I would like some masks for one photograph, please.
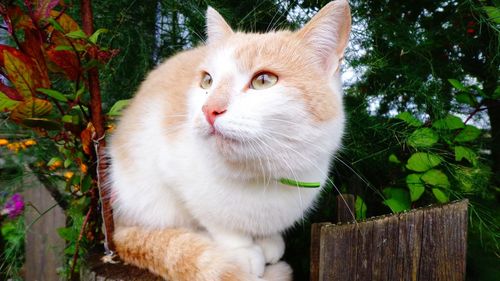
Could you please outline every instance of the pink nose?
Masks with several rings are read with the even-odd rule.
[[[202,108],[202,110],[205,115],[206,119],[211,126],[213,126],[216,118],[221,115],[227,110],[225,106],[209,105],[205,104]]]

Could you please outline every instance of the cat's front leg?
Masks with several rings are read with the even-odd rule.
[[[207,229],[215,241],[215,242],[229,251],[236,263],[240,265],[242,269],[252,274],[262,277],[264,273],[266,263],[263,251],[259,245],[255,244],[251,235],[225,229],[215,227],[207,228]]]
[[[262,248],[266,263],[273,264],[277,263],[282,257],[285,251],[285,243],[283,238],[280,233],[272,235],[261,237],[255,239],[255,243]]]

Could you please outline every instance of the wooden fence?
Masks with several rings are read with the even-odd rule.
[[[325,223],[312,225],[311,250],[311,281],[326,281],[365,280],[380,281],[396,280],[413,281],[452,281],[465,280],[467,228],[467,199],[445,205],[418,209],[405,213],[369,219],[363,222],[355,223],[350,222],[337,224]],[[339,218],[345,218],[344,211],[340,207]]]
[[[414,281],[434,280],[452,281],[465,280],[465,271],[467,228],[467,208],[468,202],[464,200],[445,205],[418,209],[405,213],[373,218],[363,222],[353,223],[348,220],[353,217],[343,202],[339,200],[338,220],[344,223],[326,223],[313,224],[311,242],[311,281],[337,281],[356,280],[391,281],[395,280]],[[53,214],[34,224],[28,234],[27,247],[26,280],[56,280],[55,268],[61,264],[55,250],[61,247],[61,241],[50,241],[58,237],[54,230],[63,223],[62,211],[55,209]],[[117,264],[103,264],[98,254],[89,258],[88,265],[81,273],[82,281],[121,280],[162,280],[148,272],[129,265]],[[40,200],[38,204],[42,210],[55,204],[41,202],[51,196],[39,189],[34,189],[26,196],[32,200]],[[343,195],[352,211],[354,204],[354,197]]]
[[[24,178],[23,185],[28,187],[24,193],[25,201],[31,205],[27,206],[25,212],[25,221],[27,229],[26,236],[25,252],[26,258],[24,268],[24,280],[31,281],[55,281],[61,279],[56,270],[63,265],[63,257],[62,253],[65,246],[65,242],[57,233],[58,228],[65,227],[66,219],[64,212],[57,204],[51,195],[35,176],[31,174]]]

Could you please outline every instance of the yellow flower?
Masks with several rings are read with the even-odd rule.
[[[87,173],[88,169],[87,165],[83,164],[81,164],[80,167],[81,172],[85,174]]]
[[[32,139],[28,139],[24,141],[23,144],[27,147],[32,146],[38,143],[34,140]]]
[[[115,126],[113,124],[109,124],[111,125],[108,125],[106,129],[107,133],[111,133],[115,130]]]
[[[7,143],[7,148],[12,151],[14,152],[18,152],[20,148],[20,147],[19,143],[9,143],[8,145]]]
[[[7,139],[6,139],[0,139],[0,146],[4,146],[10,143],[9,142]]]
[[[63,164],[64,163],[60,160],[57,160],[49,166],[49,170],[53,170],[52,171],[62,166]]]
[[[71,179],[73,177],[74,173],[70,171],[68,171],[64,173],[64,176],[66,179],[67,180]]]

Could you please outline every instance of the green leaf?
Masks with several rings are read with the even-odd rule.
[[[78,125],[80,121],[80,119],[78,115],[64,115],[61,119],[62,122],[64,123],[68,123]]]
[[[47,166],[51,166],[55,164],[57,162],[62,162],[62,159],[58,157],[55,157],[51,158],[47,164]]]
[[[432,191],[436,199],[441,203],[445,203],[449,202],[449,196],[445,192],[438,188],[432,188]]]
[[[67,168],[73,163],[71,159],[70,158],[66,158],[68,159],[65,159],[64,164],[64,168]]]
[[[471,125],[467,125],[455,138],[454,141],[459,142],[466,142],[473,141],[478,138],[481,134],[481,130],[476,127]]]
[[[415,130],[409,137],[407,141],[408,145],[409,145],[416,148],[425,147],[430,147],[436,143],[439,139],[438,135],[432,129],[428,128],[422,128]]]
[[[77,237],[77,233],[70,227],[65,227],[63,228],[58,228],[57,231],[60,237],[67,241],[76,241]]]
[[[78,29],[80,30],[73,31],[66,34],[64,35],[67,37],[74,39],[87,39],[87,36],[82,30]]]
[[[0,92],[0,112],[2,112],[6,110],[11,110],[18,106],[20,102],[18,101],[12,100],[7,97],[4,93]]]
[[[405,122],[409,125],[415,127],[419,127],[423,125],[424,124],[410,113],[408,112],[402,112],[395,116],[395,118],[399,119]]]
[[[73,123],[73,117],[70,115],[64,115],[61,119],[62,122],[67,123]]]
[[[83,93],[84,95],[85,90],[85,86],[81,86],[83,87],[79,87],[81,88],[77,90],[76,95],[74,100],[78,100]]]
[[[54,50],[59,51],[72,51],[74,50],[72,46],[64,45],[59,45],[61,46],[56,46],[54,49]]]
[[[102,28],[101,28],[96,31],[89,37],[89,41],[93,43],[94,44],[96,44],[99,37],[102,33],[104,33],[108,32],[108,29]]]
[[[455,98],[458,102],[466,104],[473,106],[477,104],[477,102],[474,96],[473,97],[470,93],[462,92],[460,93],[458,93]]]
[[[483,9],[487,14],[490,20],[498,24],[500,24],[500,9],[496,7],[492,6],[487,6],[483,7]]]
[[[417,152],[417,153],[412,154],[410,158],[408,160],[406,167],[411,170],[419,172],[424,172],[440,164],[442,161],[440,157],[434,154],[421,152]]]
[[[4,238],[11,235],[11,234],[15,232],[16,228],[15,224],[13,222],[5,221],[7,222],[2,222],[1,228],[1,232],[0,232],[3,238]]]
[[[500,99],[500,86],[498,86],[494,92],[492,96],[493,99]]]
[[[68,101],[67,97],[63,94],[60,92],[52,89],[38,88],[36,90],[42,93],[59,101],[66,102]]]
[[[425,190],[425,186],[422,180],[421,179],[422,174],[409,174],[406,178],[406,182],[409,190],[410,192],[410,198],[412,202],[416,201],[421,197]]]
[[[397,157],[395,154],[391,154],[388,159],[390,163],[400,164],[401,162]]]
[[[60,32],[64,33],[65,31],[63,27],[53,18],[50,18],[50,17],[46,19],[54,28],[55,29]]]
[[[472,150],[468,148],[461,146],[456,146],[454,150],[455,152],[455,160],[458,161],[462,161],[464,158],[468,160],[473,166],[477,166],[477,154]]]
[[[45,118],[37,118],[33,117],[35,118],[24,118],[21,123],[26,126],[33,128],[40,128],[53,131],[58,130],[61,128],[61,124],[55,121]]]
[[[92,184],[92,179],[90,175],[85,175],[81,183],[81,191],[85,193],[86,192],[91,188]]]
[[[403,189],[399,188],[385,188],[383,191],[384,195],[389,199],[384,200],[384,204],[385,204],[390,208],[392,212],[396,213],[411,209],[411,204],[410,197],[407,191]]]
[[[73,255],[74,255],[76,248],[75,244],[71,244],[64,250],[64,254],[72,256]],[[71,242],[73,242],[72,240]]]
[[[452,115],[448,115],[448,116],[442,119],[437,120],[433,123],[433,127],[437,129],[448,130],[452,130],[464,128],[465,126],[461,119],[458,117]]]
[[[108,113],[109,116],[116,116],[120,115],[122,110],[130,103],[130,99],[125,99],[127,100],[120,100],[115,103],[111,108]]]
[[[359,196],[356,196],[355,206],[356,218],[357,219],[364,219],[366,218],[367,206],[363,199]]]
[[[431,169],[422,175],[421,179],[427,184],[437,187],[444,188],[449,188],[450,184],[447,176],[440,170],[435,169]]]
[[[461,91],[468,91],[467,87],[466,87],[459,81],[455,79],[448,79],[448,82],[455,88]]]

